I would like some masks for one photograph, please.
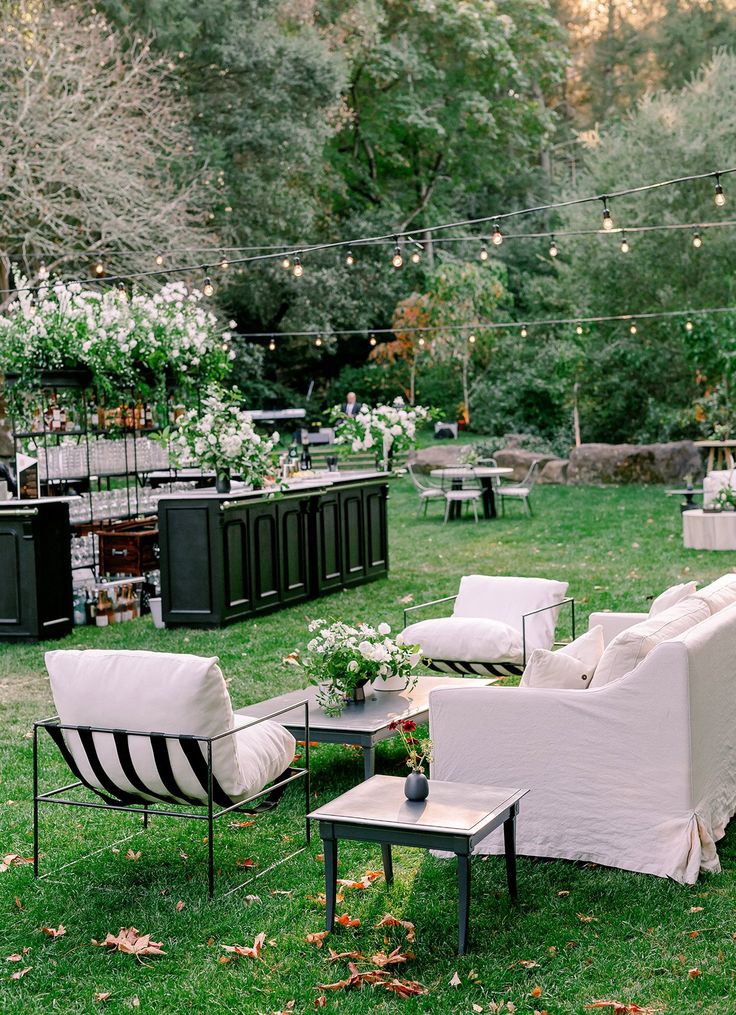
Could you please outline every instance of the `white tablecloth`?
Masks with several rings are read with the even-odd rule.
[[[684,546],[687,548],[713,550],[736,550],[736,511],[711,513],[698,509],[682,512]]]

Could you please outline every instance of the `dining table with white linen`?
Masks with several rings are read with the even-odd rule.
[[[451,484],[451,489],[457,490],[462,489],[466,482],[475,480],[479,482],[482,492],[483,513],[485,518],[491,519],[497,516],[495,501],[495,483],[500,477],[509,476],[515,471],[510,467],[488,466],[457,466],[433,469],[430,474],[431,478],[440,480],[443,484],[448,479]],[[458,503],[451,505],[450,519],[459,518],[461,505]]]

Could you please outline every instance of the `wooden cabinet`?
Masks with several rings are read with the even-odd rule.
[[[164,497],[159,504],[160,552],[163,617],[168,626],[219,626],[387,575],[388,563],[386,507],[388,487],[384,478],[343,483],[272,498],[251,495],[223,497],[210,494],[185,497]]]
[[[66,636],[71,630],[73,622],[69,508],[67,503],[52,500],[45,502],[3,502],[0,510],[0,639],[33,641]]]

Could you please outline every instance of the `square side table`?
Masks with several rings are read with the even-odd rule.
[[[454,852],[457,860],[459,935],[458,954],[465,955],[468,939],[470,891],[470,858],[473,848],[494,829],[503,824],[507,880],[510,897],[515,900],[517,895],[515,833],[515,823],[520,800],[529,790],[492,787],[431,780],[429,797],[423,802],[410,802],[404,796],[404,778],[378,775],[369,779],[311,813],[309,818],[319,822],[319,833],[324,845],[326,892],[326,929],[332,931],[334,923],[336,903],[337,849],[339,839],[378,842],[381,846],[386,883],[390,885],[393,880],[391,848],[393,844]]]

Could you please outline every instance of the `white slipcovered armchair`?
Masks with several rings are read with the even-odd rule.
[[[703,482],[703,505],[707,506],[713,502],[722,488],[727,487],[736,488],[736,470],[713,470],[706,475]]]
[[[406,644],[418,644],[423,654],[425,665],[438,672],[501,677],[522,674],[527,655],[536,648],[550,649],[553,645],[556,622],[561,606],[569,604],[572,612],[572,626],[574,638],[574,601],[566,597],[567,583],[541,578],[471,575],[462,577],[458,594],[404,609],[404,629],[398,638]],[[454,603],[453,615],[410,623],[416,612],[450,602]]]

